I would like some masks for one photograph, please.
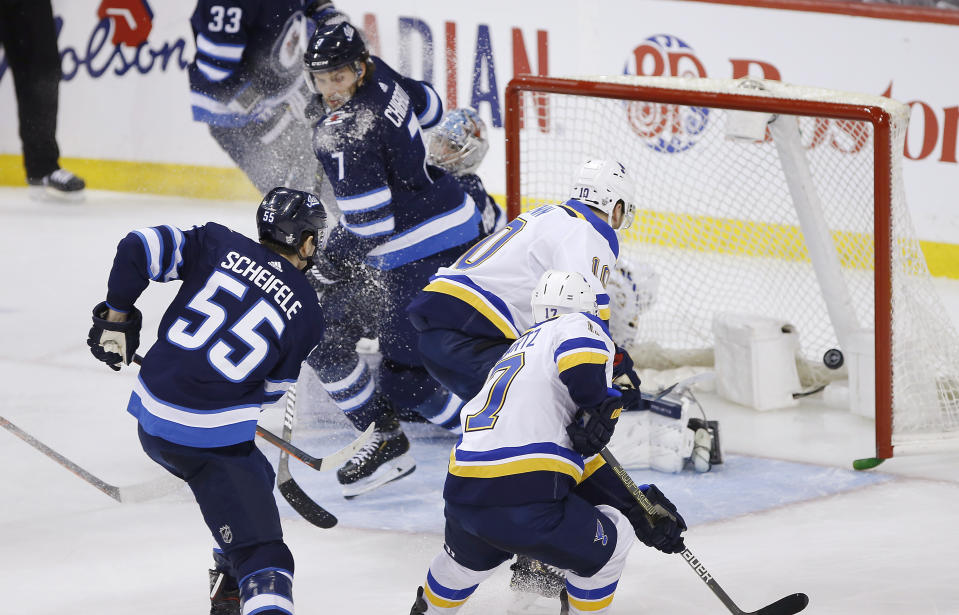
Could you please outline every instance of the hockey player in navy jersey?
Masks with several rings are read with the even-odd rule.
[[[473,199],[450,174],[427,170],[426,149],[421,129],[436,125],[443,113],[439,97],[428,83],[404,77],[369,52],[358,30],[347,22],[317,30],[304,57],[307,78],[327,113],[315,124],[314,151],[330,181],[341,213],[324,255],[334,264],[332,278],[341,280],[326,289],[322,301],[329,325],[328,340],[308,359],[328,394],[359,430],[373,423],[377,426],[373,439],[336,473],[345,497],[354,497],[415,470],[408,440],[399,424],[397,413],[419,415],[439,425],[458,429],[458,411],[463,401],[439,385],[423,367],[416,345],[416,334],[403,309],[438,267],[450,263],[480,235],[482,214]],[[360,337],[377,337],[382,358],[377,375],[355,349]]]
[[[653,523],[598,452],[608,443],[625,400],[612,383],[615,346],[599,313],[595,293],[581,273],[547,270],[531,295],[532,326],[519,335],[495,364],[478,395],[466,403],[461,414],[463,436],[451,452],[444,492],[446,522],[444,547],[431,563],[424,586],[420,587],[410,615],[456,613],[482,581],[516,553],[567,571],[562,609],[569,613],[605,613],[611,601],[635,535],[645,544],[668,554],[683,551],[685,523],[676,508],[654,484],[640,487],[649,499],[673,514]]]
[[[318,24],[332,23],[346,18],[329,2],[298,0],[198,0],[191,21],[196,43],[196,55],[189,68],[193,120],[208,124],[211,135],[262,194],[279,185],[313,191],[316,183],[317,163],[312,153],[308,101],[309,93],[305,86],[301,65],[302,54],[310,35]]]
[[[226,615],[255,612],[261,615],[292,615],[293,557],[283,538],[273,490],[275,475],[270,463],[253,442],[259,414],[264,406],[278,402],[288,387],[297,380],[302,361],[321,340],[323,322],[316,294],[302,271],[307,268],[327,229],[324,208],[314,195],[280,187],[269,192],[255,213],[260,243],[213,222],[184,231],[168,225],[135,230],[120,241],[109,278],[106,300],[95,307],[88,343],[94,356],[116,370],[132,361],[138,345],[142,316],[134,304],[150,282],[182,281],[179,290],[161,319],[156,342],[146,354],[126,410],[138,419],[138,434],[146,455],[189,484],[218,548],[214,553],[216,569],[211,572],[211,614]]]
[[[476,173],[489,148],[485,123],[472,108],[458,108],[447,112],[440,123],[429,131],[427,141],[427,163],[433,167],[441,169],[454,177],[464,191],[471,196],[481,215],[481,237],[487,236],[505,227],[505,212],[487,192],[481,179]]]

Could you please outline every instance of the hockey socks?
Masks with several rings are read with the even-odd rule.
[[[420,605],[425,601],[425,610],[418,610],[414,608],[413,612],[432,615],[442,614],[446,615],[456,613],[475,591],[478,585],[492,574],[496,568],[483,571],[475,571],[465,567],[458,563],[444,550],[433,559],[428,572],[426,582],[423,587]]]
[[[461,434],[460,415],[460,410],[466,403],[454,394],[444,388],[440,387],[424,401],[411,409],[430,422],[457,434]]]

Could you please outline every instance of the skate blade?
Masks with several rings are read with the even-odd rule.
[[[32,200],[53,203],[76,203],[85,201],[85,190],[73,192],[65,192],[52,188],[44,186],[30,186],[28,189],[28,195]]]
[[[357,496],[404,477],[412,473],[416,467],[415,461],[411,455],[405,454],[384,464],[370,476],[350,484],[341,486],[344,498],[351,499]]]

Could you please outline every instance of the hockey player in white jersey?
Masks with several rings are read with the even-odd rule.
[[[541,206],[520,215],[498,231],[474,245],[450,266],[440,268],[406,310],[419,333],[418,346],[426,367],[433,377],[462,399],[470,399],[480,390],[490,367],[519,335],[533,324],[528,297],[542,274],[549,269],[576,271],[586,278],[596,294],[600,317],[605,320],[610,318],[609,299],[604,287],[619,254],[618,230],[629,228],[633,220],[635,187],[626,168],[615,160],[588,160],[580,169],[570,191],[571,198],[562,204]]]
[[[542,277],[531,299],[534,325],[520,335],[490,371],[482,390],[465,405],[460,419],[464,438],[452,449],[444,492],[446,521],[444,549],[432,560],[424,586],[420,587],[410,615],[456,613],[482,581],[514,554],[522,554],[567,571],[562,613],[603,613],[608,610],[635,533],[643,543],[670,554],[683,550],[684,521],[674,505],[653,485],[641,486],[647,497],[671,511],[676,518],[653,524],[598,453],[608,443],[625,400],[612,385],[612,369],[615,347],[597,306],[595,294],[582,274],[549,270]]]

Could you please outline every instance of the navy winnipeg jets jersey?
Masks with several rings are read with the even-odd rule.
[[[302,56],[314,25],[303,13],[304,0],[198,0],[191,21],[196,43],[196,55],[189,68],[192,107],[194,120],[218,126],[242,126],[253,120],[255,115],[237,111],[259,100],[268,106],[270,98],[277,99],[290,89],[299,86],[303,78]],[[244,102],[232,108],[227,106],[235,99]]]
[[[327,251],[344,251],[378,269],[389,270],[447,250],[464,247],[479,236],[480,213],[472,197],[462,189],[453,177],[444,173],[434,180],[426,166],[426,149],[420,127],[434,125],[443,113],[439,98],[428,84],[400,76],[378,58],[373,58],[375,69],[347,103],[318,121],[314,135],[314,149],[332,185],[342,216],[328,243]]]
[[[301,363],[322,338],[323,325],[318,299],[305,276],[284,258],[244,236],[218,224],[210,223],[184,231],[168,225],[135,230],[120,241],[108,284],[107,304],[114,310],[128,312],[150,281],[181,280],[181,287],[161,319],[156,344],[146,353],[128,407],[146,432],[175,443],[202,448],[222,446],[253,440],[261,406],[277,402],[298,376]]]
[[[506,222],[506,216],[505,212],[486,191],[485,187],[480,177],[474,173],[455,176],[456,180],[464,191],[472,197],[481,215],[481,237],[487,236],[503,228]]]

